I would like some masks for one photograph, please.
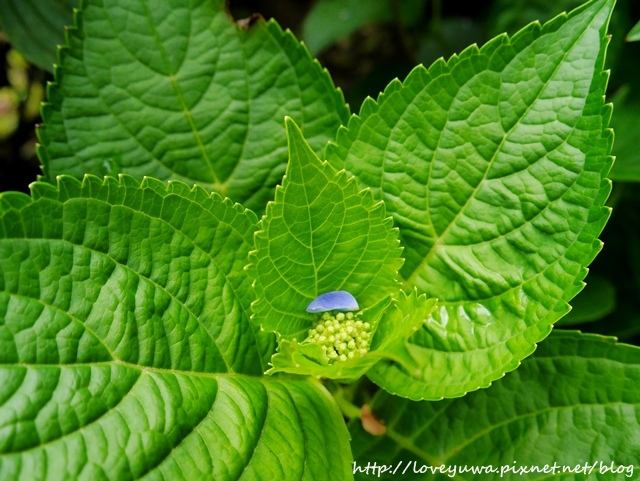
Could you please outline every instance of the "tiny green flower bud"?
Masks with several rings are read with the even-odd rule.
[[[362,311],[356,312],[344,312],[358,309],[347,305],[353,301],[345,292],[338,291],[319,296],[307,309],[308,312],[319,312],[319,318],[316,326],[310,329],[306,342],[318,344],[321,348],[324,357],[330,364],[337,362],[364,356],[369,351],[371,334],[371,324],[357,319],[362,315]]]

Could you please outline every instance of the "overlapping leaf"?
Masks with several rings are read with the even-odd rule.
[[[351,34],[359,28],[369,23],[394,21],[394,7],[398,8],[397,14],[400,18],[396,19],[407,25],[414,25],[421,20],[421,12],[424,8],[425,0],[405,0],[394,5],[385,0],[372,0],[365,2],[354,0],[321,0],[314,3],[305,20],[303,27],[303,39],[312,54],[316,55],[325,48],[338,40]]]
[[[253,307],[256,322],[266,330],[276,332],[287,339],[304,339],[318,319],[318,315],[307,313],[306,308],[315,297],[326,292],[345,290],[354,296],[365,314],[371,309],[382,312],[377,306],[388,301],[389,296],[398,292],[397,271],[402,263],[397,233],[381,202],[375,202],[369,191],[359,191],[354,179],[349,179],[344,171],[338,172],[326,162],[321,162],[306,142],[300,130],[291,119],[286,119],[290,159],[282,187],[277,189],[275,201],[270,203],[255,238],[256,249],[251,258],[251,272],[255,279],[256,301]]]
[[[343,420],[325,391],[313,381],[291,381],[259,378],[273,347],[272,337],[252,327],[247,316],[253,293],[244,269],[258,219],[252,213],[202,189],[145,179],[141,184],[129,177],[99,179],[88,176],[81,182],[71,177],[59,177],[58,188],[46,183],[34,183],[31,197],[13,192],[0,196],[0,479],[157,479],[236,479],[243,474],[265,479],[350,479],[350,452]],[[336,468],[329,473],[324,469],[329,463]]]
[[[51,71],[56,60],[56,52],[57,46],[64,43],[64,27],[71,24],[73,19],[73,9],[79,5],[79,0],[3,0],[0,6],[0,27],[8,36],[13,46],[29,60],[43,69]]]
[[[273,345],[271,337],[252,327],[249,321],[250,306],[253,296],[250,283],[242,269],[246,261],[258,219],[251,212],[198,188],[190,189],[179,181],[166,184],[146,178],[141,186],[131,177],[99,179],[88,175],[82,182],[70,177],[61,177],[57,188],[46,183],[34,183],[32,199],[22,194],[10,193],[3,195],[1,204],[2,298],[5,334],[0,356],[4,362],[83,362],[95,358],[139,364],[151,367],[209,372],[238,372],[260,375]],[[48,331],[48,336],[38,336],[41,329]]]
[[[614,285],[605,278],[590,273],[587,279],[587,284],[584,290],[579,293],[571,302],[572,310],[565,316],[560,319],[556,325],[564,327],[584,323],[597,321],[613,311],[616,306],[616,290]]]
[[[289,32],[283,32],[274,21],[255,20],[240,26],[234,23],[225,11],[224,0],[198,0],[189,4],[176,0],[130,2],[122,0],[105,4],[100,0],[84,0],[77,25],[69,30],[68,45],[62,49],[55,83],[49,89],[49,102],[43,109],[44,125],[38,132],[42,145],[39,151],[46,177],[52,179],[59,174],[70,174],[80,178],[86,173],[101,175],[124,172],[139,178],[145,175],[163,179],[176,179],[210,188],[258,212],[262,212],[284,172],[286,163],[286,140],[282,124],[285,115],[290,115],[301,125],[313,148],[318,152],[349,114],[341,93],[335,89],[328,75]]]
[[[398,474],[406,469],[402,479],[450,480],[456,468],[455,480],[508,479],[634,479],[640,468],[640,348],[618,344],[611,338],[561,331],[552,335],[542,343],[534,355],[524,361],[517,371],[510,373],[487,389],[468,394],[461,399],[432,402],[414,402],[381,392],[372,403],[374,414],[387,426],[386,434],[375,437],[364,432],[358,419],[350,423],[355,461],[362,467],[374,461],[381,465],[401,466],[397,475],[385,475],[381,479],[397,479]],[[554,466],[575,468],[586,463],[597,466],[590,477],[556,471],[555,477],[544,473],[520,475],[508,471],[500,475],[500,469],[504,466],[516,468]],[[461,472],[461,468],[490,467],[499,470],[493,474]],[[443,467],[444,474],[416,474],[424,466]],[[601,471],[600,461],[604,467],[625,468],[617,474]],[[355,479],[371,479],[362,474]]]
[[[0,409],[0,476],[2,480],[147,479],[166,479],[191,481],[195,479],[236,480],[242,475],[263,479],[302,480],[352,480],[348,433],[339,412],[322,387],[315,381],[278,381],[271,378],[257,378],[165,370],[111,362],[97,362],[86,364],[19,366],[0,366],[0,377],[3,387],[3,405]]]
[[[640,109],[640,92],[627,85],[618,90],[612,100],[615,110],[611,123],[616,133],[616,139],[613,150],[616,160],[611,171],[611,177],[614,181],[633,182],[640,182],[640,155],[637,146],[639,136],[637,122],[637,116]]]
[[[581,289],[586,267],[600,248],[597,238],[609,214],[603,205],[611,186],[605,177],[610,167],[611,132],[606,129],[611,109],[602,102],[607,75],[602,71],[606,44],[605,32],[614,0],[596,0],[570,14],[558,17],[545,25],[532,24],[511,38],[501,35],[480,49],[472,47],[447,62],[439,61],[427,70],[418,66],[403,83],[393,82],[376,102],[369,100],[327,150],[327,157],[337,169],[344,168],[356,177],[361,187],[370,187],[375,197],[384,201],[400,231],[406,261],[401,271],[406,289],[415,287],[442,302],[425,327],[413,336],[413,356],[420,356],[423,367],[419,382],[413,380],[395,365],[378,363],[370,376],[377,382],[392,382],[391,391],[416,399],[454,397],[488,384],[516,366],[550,330],[551,324],[568,311],[567,302]]]

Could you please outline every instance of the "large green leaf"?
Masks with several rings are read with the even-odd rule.
[[[430,480],[447,480],[455,467],[457,480],[525,479],[529,480],[636,479],[640,461],[640,348],[617,343],[611,338],[560,331],[543,342],[534,355],[524,361],[518,370],[495,382],[490,388],[472,393],[460,399],[435,402],[416,402],[388,395],[382,391],[372,402],[372,409],[381,422],[386,423],[386,434],[381,436],[366,434],[357,418],[350,423],[355,460],[358,466],[366,467],[369,461],[399,469],[395,476],[387,475],[380,479],[396,479],[406,469],[401,479]],[[504,466],[510,467],[553,466],[554,462],[560,467],[599,463],[590,477],[566,473],[517,475],[513,473],[476,474],[460,472],[460,466],[473,467],[491,466],[499,470]],[[414,469],[426,466],[437,467],[443,465],[444,474],[415,474]],[[626,467],[620,474],[600,473],[600,461],[605,466]],[[356,479],[372,479],[361,473]],[[628,471],[635,465],[633,476]]]
[[[440,301],[434,315],[412,338],[414,356],[420,356],[423,369],[417,381],[396,365],[379,362],[369,376],[392,392],[420,400],[458,396],[489,383],[515,367],[550,332],[551,324],[568,311],[567,303],[582,287],[587,265],[601,248],[597,238],[609,215],[603,204],[611,189],[605,177],[610,168],[611,132],[606,129],[611,109],[602,103],[607,76],[603,69],[607,24],[614,0],[597,0],[569,14],[558,17],[545,25],[532,24],[511,38],[502,35],[479,49],[473,46],[446,62],[441,59],[428,69],[417,67],[403,83],[393,81],[376,102],[369,99],[328,148],[326,156],[337,169],[344,168],[381,199],[399,227],[406,261],[400,272],[407,290],[414,287]]]
[[[486,27],[489,38],[505,33],[513,34],[531,22],[546,22],[559,14],[573,10],[589,2],[585,0],[493,0],[488,17]],[[630,27],[630,15],[633,10],[632,4],[636,0],[616,0],[616,7],[612,12],[609,31],[613,34],[609,41],[607,56],[607,66],[612,69],[614,79],[617,74],[619,60],[625,63],[625,52],[623,51],[625,42],[624,35]]]
[[[64,27],[71,24],[73,20],[73,8],[78,6],[80,0],[1,0],[0,5],[0,28],[5,31],[14,47],[33,63],[44,69],[51,71],[56,60],[56,54],[57,46],[65,42]]]
[[[58,187],[45,183],[34,183],[31,197],[11,192],[0,198],[0,479],[199,479],[234,480],[241,476],[266,479],[350,479],[348,435],[338,410],[322,387],[310,380],[295,381],[260,377],[272,347],[272,337],[251,327],[247,315],[253,291],[243,269],[258,219],[250,212],[200,188],[189,189],[186,184],[145,179],[141,184],[129,177],[99,179],[88,176],[81,182],[71,177],[59,177]],[[336,468],[330,473],[324,468],[330,463]]]
[[[9,343],[0,350],[4,362],[28,362],[22,356],[44,356],[38,362],[71,362],[102,353],[97,357],[169,369],[186,369],[205,372],[238,372],[260,375],[265,367],[273,341],[270,336],[252,327],[249,318],[253,295],[250,282],[243,271],[257,223],[254,213],[199,188],[191,189],[181,182],[164,183],[148,178],[140,185],[131,177],[99,179],[89,175],[81,182],[69,176],[61,176],[58,188],[46,183],[33,184],[32,197],[10,192],[1,197],[2,309],[5,333],[3,341]],[[52,329],[49,340],[38,338],[39,329]],[[55,332],[69,330],[57,342]]]
[[[3,402],[0,412],[1,435],[0,476],[3,480],[36,480],[113,479],[186,480],[213,479],[217,481],[238,480],[242,474],[248,479],[305,480],[352,480],[348,433],[338,410],[322,387],[315,381],[288,381],[165,370],[112,362],[83,364],[0,367]]]
[[[289,32],[283,32],[275,21],[256,20],[240,26],[233,22],[224,9],[224,0],[199,0],[186,4],[180,0],[162,0],[151,2],[84,0],[75,26],[69,30],[69,44],[61,50],[61,62],[55,72],[56,81],[49,89],[49,102],[43,109],[44,125],[38,132],[42,145],[39,151],[46,178],[52,179],[59,174],[70,174],[80,178],[87,172],[98,175],[124,172],[141,179],[145,175],[163,179],[176,179],[210,188],[257,211],[262,211],[286,168],[286,138],[282,123],[284,115],[290,115],[301,125],[312,147],[319,152],[348,114],[342,95],[333,85],[329,76]]]

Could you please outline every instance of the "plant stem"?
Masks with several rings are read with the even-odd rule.
[[[361,408],[355,405],[348,400],[344,395],[344,390],[341,388],[331,393],[334,399],[340,410],[345,417],[349,419],[360,418],[361,414]]]

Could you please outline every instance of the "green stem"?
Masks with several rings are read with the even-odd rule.
[[[349,419],[360,418],[361,416],[361,408],[355,405],[348,400],[344,395],[344,390],[340,388],[332,393],[334,399],[340,410],[345,417]]]

